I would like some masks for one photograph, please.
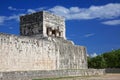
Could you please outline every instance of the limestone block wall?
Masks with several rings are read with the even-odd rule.
[[[87,77],[90,76],[99,76],[97,75],[101,76],[99,75],[105,75],[105,70],[103,69],[85,69],[79,70],[75,69],[77,70],[73,69],[75,70],[58,70],[44,71],[38,71],[40,70],[36,71],[21,71],[7,72],[0,72],[0,80],[31,80],[35,79],[48,78],[53,78],[66,77],[75,76],[73,77],[78,76],[87,76]],[[86,80],[86,78],[85,79],[81,78],[83,79],[81,80]]]
[[[0,34],[0,71],[18,71],[35,70],[54,70],[58,68],[57,62],[58,64],[58,59],[59,55],[56,49],[57,49],[55,45],[54,46],[53,42],[45,40],[41,40],[33,39],[28,37],[16,36],[12,35]]]
[[[20,71],[37,70],[52,70],[69,69],[87,69],[87,59],[85,47],[81,46],[77,46],[71,43],[71,42],[61,38],[60,39],[56,38],[46,39],[39,39],[22,36],[18,36],[5,34],[0,34],[0,71]]]
[[[35,13],[31,14],[28,14],[24,16],[21,16],[20,19],[20,35],[25,36],[30,36],[38,38],[44,37],[48,37],[49,36],[47,30],[49,28],[51,28],[51,36],[53,37],[57,37],[52,35],[59,35],[57,36],[61,37],[65,39],[66,38],[65,33],[65,22],[64,18],[63,18],[59,16],[57,16],[48,12],[42,11],[40,12]]]
[[[39,13],[35,13],[23,16],[20,17],[20,34],[26,36],[34,36],[38,34],[39,34],[40,38],[43,32],[43,12],[37,12]]]
[[[59,68],[62,69],[87,69],[88,68],[87,65],[87,61],[86,48],[82,46],[77,46],[73,44],[69,41],[64,41],[66,42],[63,41],[61,42],[57,42],[58,45],[59,43],[59,55],[60,53],[59,57],[60,56],[59,58],[60,62],[59,60],[60,63]]]
[[[46,31],[47,27],[53,28],[51,29],[53,30],[57,30],[61,33],[61,37],[64,37],[62,38],[66,39],[66,36],[65,31],[66,33],[65,28],[65,19],[62,17],[46,12],[43,12],[43,34],[46,35]]]
[[[107,73],[120,73],[120,68],[106,68],[105,71]]]

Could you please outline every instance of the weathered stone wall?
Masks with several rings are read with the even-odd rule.
[[[4,34],[0,34],[0,71],[18,71],[35,70],[50,70],[67,69],[85,69],[87,68],[87,64],[85,48],[81,46],[76,46],[69,41],[65,40],[61,38],[60,39],[56,38],[53,38],[39,39],[40,40],[33,38],[21,36],[19,36]]]
[[[58,70],[44,71],[22,71],[8,72],[0,72],[0,80],[30,80],[34,79],[49,78],[61,77],[76,76],[91,76],[104,75],[105,73],[104,69],[89,69],[77,70],[73,69],[75,70]]]
[[[87,69],[88,68],[87,65],[87,58],[86,51],[85,47],[81,46],[74,45],[71,41],[64,41],[66,40],[62,41],[59,40],[59,42],[58,40],[56,44],[59,45],[59,49],[58,47],[59,51],[60,56],[59,54],[60,58],[59,56],[60,64],[59,68],[62,69]]]
[[[104,70],[106,71],[104,72],[109,73],[120,73],[120,68],[108,68]]]
[[[30,36],[38,38],[44,37],[48,37],[49,36],[47,31],[47,28],[50,28],[51,30],[51,35],[50,35],[51,37],[55,37],[57,36],[61,37],[65,39],[66,38],[65,33],[65,22],[64,18],[61,17],[44,11],[40,11],[42,12],[38,12],[36,13],[30,14],[23,16],[20,17],[20,34],[23,36]]]
[[[65,27],[65,19],[63,17],[57,16],[57,15],[46,12],[43,12],[43,31],[44,35],[47,35],[46,32],[47,27],[51,28],[53,30],[58,30],[61,34],[60,38],[61,37],[63,38],[66,39],[66,35],[65,32],[66,34]]]
[[[20,34],[26,36],[34,36],[39,34],[39,37],[41,37],[43,33],[43,12],[39,12],[35,13],[23,16],[20,17]]]
[[[54,46],[53,42],[43,39],[44,40],[40,39],[41,40],[33,39],[28,37],[16,36],[12,35],[0,34],[0,71],[17,71],[34,70],[54,70],[58,68],[57,63],[59,55],[56,49],[57,49],[55,45]]]

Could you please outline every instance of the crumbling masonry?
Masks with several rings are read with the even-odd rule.
[[[66,34],[65,27],[65,22],[64,18],[55,15],[44,11],[40,11],[42,12],[39,12],[23,16],[20,17],[20,36],[13,35],[7,34],[0,34],[0,72],[11,71],[21,71],[40,70],[53,70],[72,69],[87,69],[87,63],[86,48],[82,46],[73,45],[75,44],[71,41],[66,40],[65,32]]]

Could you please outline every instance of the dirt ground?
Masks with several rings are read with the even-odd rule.
[[[72,78],[60,79],[57,80],[120,80],[120,74],[105,74],[107,75],[100,76],[88,77],[82,77]]]
[[[87,80],[91,79],[89,80],[120,80],[120,74],[105,74],[107,75],[96,77],[91,77]]]

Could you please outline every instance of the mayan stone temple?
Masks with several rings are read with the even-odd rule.
[[[59,16],[44,11],[40,11],[40,12],[30,14],[23,16],[20,17],[20,36],[16,36],[16,35],[0,33],[0,70],[1,80],[3,80],[3,77],[6,77],[5,74],[8,75],[6,79],[9,80],[10,73],[6,73],[9,72],[13,72],[17,71],[19,72],[13,73],[10,74],[19,75],[20,76],[19,71],[23,71],[28,71],[28,74],[27,73],[27,72],[24,74],[28,75],[29,75],[29,71],[57,71],[56,70],[59,72],[54,72],[48,73],[46,74],[56,73],[56,77],[58,73],[60,75],[62,75],[59,71],[61,70],[66,71],[64,70],[73,70],[78,69],[78,70],[82,69],[87,70],[87,63],[86,48],[82,46],[73,45],[75,44],[73,42],[66,39],[65,19]],[[77,74],[73,72],[65,71],[68,72],[72,75],[76,75]],[[61,72],[64,73],[63,75],[68,75],[68,73]],[[44,74],[42,73],[38,72],[40,73],[38,74]],[[81,74],[85,75],[86,74],[80,73]],[[37,73],[33,73],[34,75]],[[13,79],[12,79],[10,80],[15,80]]]

